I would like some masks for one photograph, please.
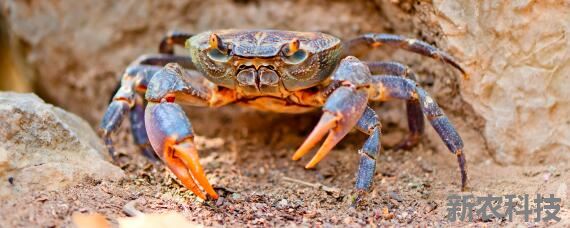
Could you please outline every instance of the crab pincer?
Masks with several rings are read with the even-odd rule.
[[[198,152],[193,140],[194,136],[191,124],[181,107],[175,103],[165,102],[160,103],[149,103],[146,110],[145,121],[151,145],[155,150],[157,154],[166,164],[169,169],[175,174],[185,187],[189,189],[197,196],[202,199],[206,199],[206,195],[201,191],[200,185],[208,195],[215,199],[219,197],[209,182],[199,161]]]
[[[150,143],[156,154],[177,177],[185,187],[192,191],[197,196],[202,199],[206,199],[206,194],[215,199],[219,197],[209,182],[199,161],[198,153],[194,141],[194,132],[190,121],[179,104],[175,103],[177,97],[181,98],[185,97],[188,100],[207,97],[207,95],[199,91],[181,79],[185,75],[180,65],[176,64],[167,64],[162,70],[158,71],[150,81],[148,87],[145,97],[148,102],[146,107],[144,116],[146,129]],[[189,94],[181,94],[180,91],[188,91],[190,90],[194,91]]]
[[[367,105],[367,101],[368,97],[366,92],[357,90],[354,86],[342,86],[335,90],[328,99],[323,109],[324,113],[317,125],[293,156],[292,160],[298,160],[307,153],[328,133],[327,137],[322,145],[315,155],[305,167],[312,168],[316,166],[331,150],[356,124],[362,115]]]

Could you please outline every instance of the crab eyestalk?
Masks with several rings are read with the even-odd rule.
[[[296,53],[299,49],[300,45],[300,41],[296,38],[293,38],[288,44],[284,45],[282,51],[285,56],[291,56]]]
[[[210,35],[209,42],[210,48],[216,49],[222,53],[224,54],[228,54],[229,50],[229,48],[223,43],[221,39],[217,34],[213,33]]]

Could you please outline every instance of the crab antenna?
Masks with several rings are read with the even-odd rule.
[[[209,40],[209,44],[211,48],[215,48],[219,50],[221,52],[226,53],[228,52],[228,48],[225,46],[221,40],[221,39],[217,34],[213,33],[210,36]]]
[[[294,38],[294,39],[285,46],[284,45],[283,52],[286,56],[291,56],[296,52],[299,50],[300,42],[297,38]]]

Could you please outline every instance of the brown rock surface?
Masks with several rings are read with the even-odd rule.
[[[432,15],[433,21],[439,25],[445,35],[445,43],[463,60],[471,75],[471,80],[464,81],[461,92],[464,98],[485,121],[483,133],[487,142],[497,161],[505,163],[530,163],[542,160],[553,161],[570,158],[570,2],[551,0],[543,1],[503,1],[437,0],[433,2],[436,13]]]
[[[116,180],[124,175],[122,170],[106,161],[102,154],[105,150],[98,137],[84,120],[61,109],[45,103],[34,94],[24,94],[0,92],[0,177],[2,181],[0,188],[0,198],[8,196],[12,197],[31,192],[57,190],[78,182],[87,176],[96,179],[109,179]]]

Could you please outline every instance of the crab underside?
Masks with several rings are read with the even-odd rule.
[[[446,62],[466,75],[463,69],[447,54],[424,42],[391,34],[368,34],[343,42],[338,38],[322,33],[309,33],[273,30],[222,30],[194,35],[183,33],[170,33],[160,42],[158,54],[141,56],[128,67],[122,76],[120,84],[102,120],[103,137],[112,157],[114,153],[110,136],[128,113],[130,118],[132,131],[135,141],[147,157],[162,160],[184,185],[200,198],[205,199],[207,195],[215,199],[219,197],[207,179],[203,169],[193,140],[194,134],[191,124],[180,105],[215,107],[236,103],[268,111],[292,113],[301,113],[322,108],[323,114],[317,125],[293,156],[292,160],[298,160],[325,138],[322,144],[305,168],[314,168],[353,127],[366,134],[368,138],[359,152],[360,160],[355,186],[359,199],[370,189],[375,171],[377,157],[380,152],[381,125],[375,111],[367,105],[369,101],[405,100],[408,123],[410,133],[397,147],[410,148],[416,145],[424,131],[424,115],[440,136],[450,151],[456,155],[460,167],[462,188],[466,187],[467,179],[462,140],[448,119],[431,96],[416,84],[415,75],[407,66],[396,62],[382,61],[363,62],[349,55],[356,46],[366,45],[373,47],[390,45]],[[185,45],[190,51],[190,56],[174,55],[174,45]]]

